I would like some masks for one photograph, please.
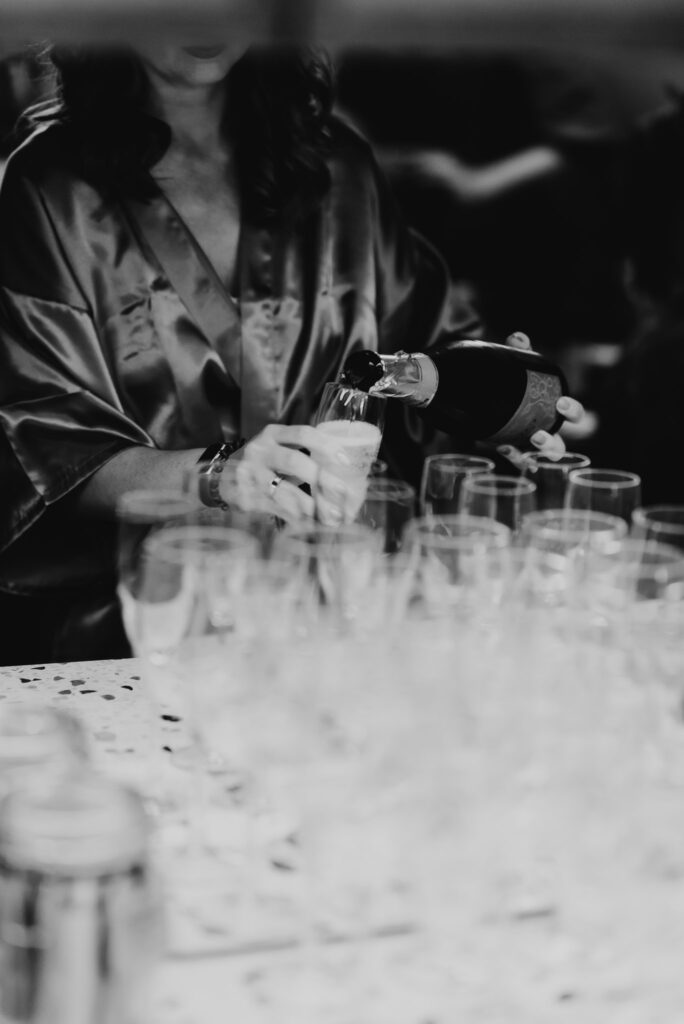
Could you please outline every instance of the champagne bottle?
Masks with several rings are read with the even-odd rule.
[[[375,395],[399,399],[415,407],[431,425],[444,431],[498,444],[526,445],[537,430],[557,431],[564,419],[556,410],[556,402],[568,389],[562,370],[538,353],[483,341],[467,340],[446,342],[430,350],[429,354],[399,352],[391,356],[368,350],[355,351],[347,358],[340,376],[342,383]]]

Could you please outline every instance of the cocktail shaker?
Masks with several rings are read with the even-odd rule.
[[[7,703],[0,708],[0,798],[34,773],[52,772],[72,764],[85,763],[88,759],[88,745],[85,731],[79,719],[65,712],[46,705],[29,703],[12,705]]]
[[[148,858],[148,824],[140,798],[133,791],[81,765],[47,775],[35,776],[8,794],[0,804],[0,1023],[5,1024],[142,1024],[145,1020],[145,990],[161,948],[161,912],[158,891]]]

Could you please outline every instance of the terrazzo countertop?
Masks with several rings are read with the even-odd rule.
[[[296,1024],[343,1024],[386,1024],[371,1008],[363,1019],[348,1008],[355,994],[344,979],[350,953],[342,944],[331,943],[312,986],[307,965],[296,952],[298,937],[292,926],[291,888],[297,876],[274,855],[273,871],[260,877],[261,918],[250,910],[249,921],[239,907],[239,867],[229,859],[201,863],[197,878],[185,859],[185,850],[173,832],[183,828],[182,816],[154,804],[178,801],[182,806],[197,780],[192,771],[175,766],[173,754],[185,748],[190,739],[179,714],[159,712],[146,691],[143,668],[137,659],[0,668],[0,701],[11,704],[31,701],[69,710],[80,718],[90,739],[91,760],[98,768],[150,795],[151,811],[163,825],[158,830],[159,846],[165,848],[162,867],[165,878],[167,950],[154,979],[153,992],[138,1024]],[[409,956],[411,937],[399,929],[397,935],[389,934],[391,955]],[[404,1017],[396,1006],[392,1024],[424,1024],[416,1016]],[[367,984],[378,983],[377,955]],[[178,845],[176,856],[168,851]]]
[[[178,715],[160,713],[148,698],[139,661],[133,659],[0,668],[0,701],[8,704],[34,702],[69,710],[80,718],[89,737],[91,758],[98,768],[145,793],[184,796],[184,788],[193,785],[193,773],[173,766],[173,752],[188,744],[188,736]],[[227,924],[234,892],[229,865],[224,865],[221,875],[208,876],[209,885],[190,884],[175,864],[165,863],[168,951],[155,980],[152,1002],[143,1015],[144,1024],[209,1024],[227,1019],[223,1010],[232,1007],[231,1019],[246,1024],[261,1018],[244,982],[244,971],[252,972],[260,954],[240,958],[241,946]],[[177,816],[165,812],[156,816],[164,821],[162,842],[174,847],[173,830]],[[277,936],[273,945],[280,946]]]
[[[449,905],[458,909],[445,955],[406,920],[369,932],[370,941],[350,942],[335,936],[317,945],[307,944],[297,849],[289,847],[283,822],[258,848],[267,855],[257,867],[246,857],[240,829],[253,828],[253,810],[221,773],[203,778],[183,765],[182,753],[190,741],[187,729],[171,703],[161,711],[150,699],[141,663],[132,660],[0,668],[0,701],[10,703],[34,701],[69,709],[80,717],[91,740],[93,762],[108,773],[137,787],[144,794],[156,823],[154,847],[164,884],[168,939],[165,957],[153,980],[151,999],[137,1024],[465,1024],[681,1024],[684,992],[680,953],[684,939],[684,859],[679,838],[684,805],[684,754],[680,779],[651,782],[653,749],[643,763],[641,812],[603,859],[604,874],[580,873],[586,888],[571,888],[571,879],[560,877],[555,899],[532,911],[506,913],[489,881],[493,852],[488,831],[479,845],[461,831],[453,858],[438,877],[453,889]],[[203,802],[222,856],[190,857],[187,810],[195,805],[198,785],[209,785]],[[617,706],[639,724],[647,719],[646,690],[632,690],[609,673],[621,698]],[[681,751],[680,720],[665,718],[657,733],[659,746],[670,736],[670,751]],[[351,853],[366,866],[371,846],[363,836],[353,837]],[[633,805],[638,792],[631,782],[614,791],[625,799],[623,811]],[[587,856],[603,835],[585,836]],[[547,807],[552,825],[556,798]],[[624,752],[616,754],[619,763],[629,763]],[[520,840],[512,824],[508,839]]]

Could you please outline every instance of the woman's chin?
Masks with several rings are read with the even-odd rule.
[[[165,44],[141,47],[139,52],[151,69],[168,81],[190,85],[213,85],[223,80],[232,66],[244,51],[226,43],[211,44],[199,42],[182,46],[178,44]]]

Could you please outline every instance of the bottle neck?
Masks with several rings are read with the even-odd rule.
[[[439,379],[437,368],[432,359],[423,353],[411,353],[399,352],[393,355],[380,355],[384,375],[369,389],[369,393],[387,398],[397,398],[413,406],[424,407],[430,404],[437,390]]]

